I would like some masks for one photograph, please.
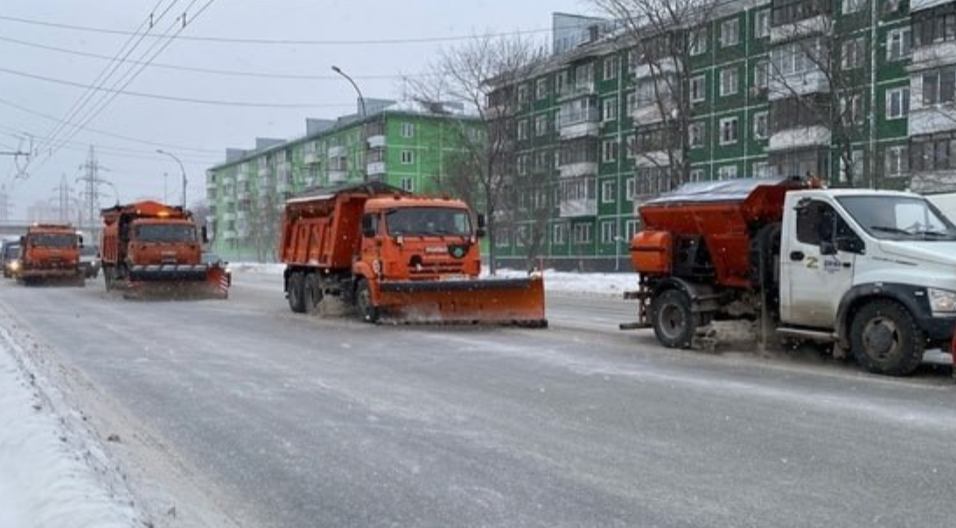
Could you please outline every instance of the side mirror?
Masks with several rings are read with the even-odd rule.
[[[820,251],[822,256],[836,255],[838,251],[837,244],[832,241],[820,241]]]
[[[837,250],[860,254],[865,254],[865,245],[863,241],[856,237],[839,237],[836,241]]]
[[[363,237],[370,238],[374,237],[377,233],[373,215],[366,215],[362,217],[362,222],[361,229]]]

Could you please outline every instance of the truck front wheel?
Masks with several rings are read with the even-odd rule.
[[[374,306],[370,288],[366,279],[360,279],[356,287],[355,299],[358,312],[361,318],[365,321],[371,323],[377,322],[379,315],[378,308]]]
[[[858,364],[869,372],[897,376],[909,375],[916,369],[922,360],[925,350],[925,342],[921,331],[908,310],[898,303],[890,300],[876,300],[865,305],[857,312],[852,321],[850,339],[852,352]]]
[[[663,346],[670,348],[690,348],[697,328],[697,319],[692,310],[690,297],[684,292],[677,289],[669,289],[653,298],[651,304],[651,311],[652,323],[656,337]]]

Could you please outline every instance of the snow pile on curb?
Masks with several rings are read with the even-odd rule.
[[[608,295],[620,297],[624,291],[637,289],[637,274],[632,272],[612,273],[586,273],[564,272],[548,269],[543,272],[546,291],[553,292],[599,295]],[[284,269],[284,264],[266,263],[246,263],[231,263],[230,267],[233,272],[281,276]],[[496,275],[500,277],[518,277],[525,276],[526,272],[507,269],[500,269]]]
[[[0,476],[0,526],[21,528],[40,527],[69,528],[73,527],[126,528],[143,525],[125,493],[116,491],[109,479],[117,480],[117,475],[105,475],[104,465],[105,455],[83,427],[70,427],[70,418],[56,412],[62,407],[53,403],[58,395],[35,370],[26,367],[24,354],[13,341],[6,328],[0,324]]]

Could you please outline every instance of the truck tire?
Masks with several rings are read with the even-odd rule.
[[[303,295],[304,309],[307,313],[312,314],[317,313],[323,297],[322,289],[319,283],[319,277],[317,273],[308,273],[304,279],[304,290]]]
[[[379,309],[373,305],[371,292],[367,280],[361,278],[356,285],[355,300],[359,316],[366,322],[371,323],[376,323],[379,318]]]
[[[654,297],[651,302],[651,311],[652,323],[656,337],[661,344],[669,348],[690,348],[697,328],[697,319],[692,310],[690,297],[684,292],[677,289],[668,289]]]
[[[305,301],[304,290],[305,276],[300,272],[292,272],[289,278],[287,288],[287,296],[290,309],[295,313],[305,313]]]
[[[907,309],[895,301],[884,299],[868,302],[859,309],[853,319],[850,332],[851,350],[858,364],[868,372],[896,376],[905,376],[910,374],[919,366],[925,351],[925,341],[922,332]]]

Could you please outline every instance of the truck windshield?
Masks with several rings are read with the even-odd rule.
[[[134,232],[134,239],[141,242],[193,242],[197,240],[195,229],[193,225],[161,224],[153,225],[140,225],[135,227]]]
[[[427,236],[441,235],[470,236],[471,232],[470,218],[468,211],[462,209],[429,207],[410,207],[396,209],[386,212],[386,223],[390,236]]]
[[[876,238],[903,240],[934,240],[949,241],[956,240],[956,226],[932,204],[928,201],[919,197],[891,196],[848,196],[838,198],[839,203],[844,207],[863,229]]]
[[[61,248],[72,247],[77,244],[77,239],[75,235],[67,234],[34,234],[29,236],[29,238],[31,245],[41,247],[57,247]]]

